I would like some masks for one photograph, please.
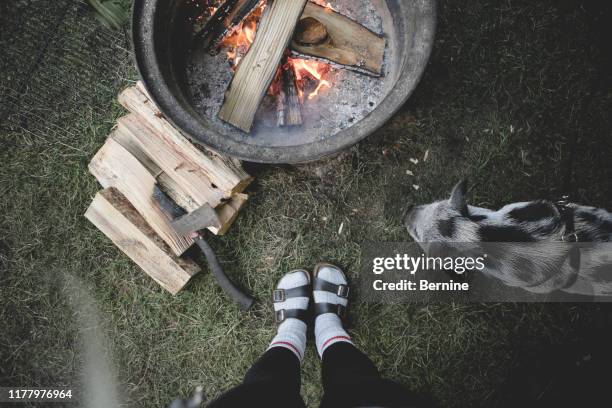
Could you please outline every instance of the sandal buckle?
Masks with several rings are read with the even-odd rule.
[[[285,310],[283,309],[281,309],[275,312],[275,319],[276,323],[282,323],[285,319]]]
[[[277,289],[273,291],[273,302],[276,303],[280,302],[284,302],[286,299],[285,291],[282,289]]]
[[[348,298],[350,290],[348,286],[346,285],[338,285],[337,296],[338,296],[342,298]]]

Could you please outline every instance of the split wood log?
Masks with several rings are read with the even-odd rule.
[[[386,42],[384,38],[347,17],[328,8],[308,2],[301,17],[291,44],[291,50],[302,56],[309,56],[339,64],[349,69],[377,76],[382,75],[382,71]]]
[[[255,39],[247,55],[242,59],[226,93],[224,102],[219,113],[219,118],[246,132],[250,132],[256,112],[273,79],[294,31],[307,0],[276,0],[271,4],[267,6],[259,24]]]
[[[285,126],[285,119],[286,109],[285,105],[286,99],[286,95],[283,90],[283,87],[281,86],[278,91],[276,95],[276,109],[277,119],[276,123],[279,128]]]
[[[232,32],[234,28],[244,20],[255,8],[259,4],[261,0],[226,0],[214,13],[199,32],[195,35],[194,44],[197,49],[201,47],[207,50],[212,54],[216,54],[219,45],[224,38]]]
[[[166,290],[173,294],[177,294],[200,269],[193,261],[180,258],[171,254],[170,248],[155,233],[145,220],[119,191],[113,188],[108,188],[98,192],[85,214],[85,217],[107,236],[114,244]]]
[[[109,138],[103,146],[97,153],[89,164],[89,170],[104,188],[114,187],[124,195],[148,223],[151,227],[166,243],[177,256],[181,255],[194,243],[191,238],[177,235],[171,225],[171,221],[153,197],[156,186],[156,179],[143,164],[113,138]]]
[[[216,209],[222,226],[219,228],[209,227],[208,229],[216,235],[224,235],[234,223],[239,213],[248,200],[248,194],[236,194],[232,199],[222,206]]]
[[[286,126],[295,126],[302,125],[302,118],[301,105],[296,84],[296,80],[295,73],[292,67],[288,67],[288,69],[282,69],[282,88],[285,95],[285,116],[284,121]]]
[[[169,143],[157,133],[152,133],[139,115],[130,114],[121,118],[117,121],[119,130],[124,138],[130,137],[137,146],[151,160],[169,177],[174,181],[181,191],[191,198],[200,206],[208,203],[213,207],[219,206],[227,196],[218,188],[213,183],[196,163],[190,159],[179,150],[181,146]]]
[[[161,190],[169,196],[175,203],[188,212],[197,210],[200,206],[193,198],[185,193],[178,184],[141,150],[136,140],[128,133],[116,128],[108,137],[114,139],[133,155],[155,177]]]
[[[268,90],[268,94],[272,95],[274,97],[276,112],[276,123],[277,127],[281,127],[285,125],[285,104],[286,96],[284,92],[282,70],[286,63],[286,58],[280,63],[271,85]]]
[[[142,151],[137,142],[130,134],[117,128],[108,136],[116,141],[130,153],[149,171],[152,176],[156,178],[159,188],[180,207],[189,213],[200,210],[202,208],[192,197],[185,193],[179,185]],[[248,198],[247,194],[238,193],[230,198],[214,209],[221,223],[220,227],[213,226],[206,228],[216,235],[221,235],[227,232],[242,207]]]
[[[140,81],[135,87],[128,88],[121,93],[119,97],[120,104],[133,113],[140,115],[148,128],[172,146],[186,158],[197,165],[201,170],[216,187],[221,190],[226,198],[241,192],[252,182],[253,178],[244,171],[237,160],[219,155],[208,150],[204,152],[192,144],[184,135],[165,119],[163,115],[151,99]]]

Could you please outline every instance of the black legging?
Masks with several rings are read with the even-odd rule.
[[[414,407],[416,399],[412,393],[393,381],[382,379],[377,369],[369,358],[350,343],[338,342],[327,348],[323,355],[322,368],[322,377],[324,392],[321,407]],[[251,367],[245,376],[243,383],[227,392],[210,404],[207,408],[250,407],[266,407],[299,408],[306,407],[300,395],[300,363],[296,356],[288,349],[277,347],[269,350]]]

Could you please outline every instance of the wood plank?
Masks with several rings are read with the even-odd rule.
[[[298,92],[295,81],[295,74],[292,67],[288,69],[282,69],[282,92],[285,96],[285,111],[284,126],[297,126],[302,125],[303,121],[302,120],[301,104],[299,99]]]
[[[108,188],[98,193],[85,213],[85,217],[107,236],[114,244],[166,290],[173,294],[177,294],[200,269],[193,261],[180,258],[172,254],[170,249],[148,224],[145,220],[119,191],[113,188]]]
[[[380,76],[382,72],[386,43],[386,39],[347,17],[330,9],[308,2],[301,17],[294,37],[291,42],[290,48],[299,54],[314,57],[339,64],[351,69]],[[314,19],[324,26],[327,36],[325,37],[317,25],[312,23]]]
[[[195,161],[205,168],[209,166],[215,166],[207,173],[212,181],[216,180],[222,190],[227,191],[229,187],[232,183],[236,183],[234,187],[230,189],[232,195],[243,192],[254,179],[243,169],[241,161],[224,155],[219,154],[201,145],[195,145],[189,142],[186,137],[165,119],[163,114],[156,106],[145,87],[143,81],[138,81],[135,86],[136,90],[140,92],[146,101],[142,110],[132,111],[135,113],[150,115],[149,109],[153,109],[153,117],[157,119],[153,121],[153,128],[158,129],[160,132],[169,126],[188,143],[185,152]],[[227,186],[223,183],[213,177],[214,175],[223,180],[227,180]],[[197,150],[192,153],[191,148]],[[198,157],[202,155],[205,157]],[[119,98],[121,100],[121,94]]]
[[[178,145],[168,143],[156,133],[150,131],[141,117],[135,114],[130,114],[117,120],[119,130],[123,139],[131,138],[134,144],[169,177],[173,180],[180,189],[200,206],[207,204],[216,207],[223,203],[223,199],[230,198],[211,181],[198,165],[177,149]]]
[[[216,209],[222,225],[220,228],[209,227],[209,230],[216,235],[224,235],[234,223],[237,218],[239,213],[248,201],[249,196],[246,194],[238,194],[233,196],[231,200],[224,205]]]
[[[275,0],[272,4],[268,4],[260,21],[255,39],[248,53],[241,61],[226,93],[224,102],[218,116],[223,120],[246,132],[250,131],[256,112],[272,81],[286,49],[289,44],[299,18],[308,0]]]
[[[115,128],[109,137],[115,140],[138,160],[156,178],[158,186],[165,193],[179,206],[189,213],[196,211],[202,208],[194,199],[184,192],[182,188],[143,152],[140,148],[138,142],[127,133],[123,131],[119,128]],[[215,209],[218,216],[221,221],[221,228],[212,226],[207,229],[216,234],[221,230],[224,234],[232,224],[235,217],[232,218],[234,210],[229,210],[234,207],[238,207],[238,212],[249,196],[245,194],[238,194],[229,200],[230,204],[226,201]],[[237,202],[242,202],[242,205],[237,206]]]
[[[242,192],[254,180],[242,168],[239,161],[219,155],[209,150],[203,151],[194,145],[177,129],[165,119],[163,115],[147,94],[143,84],[139,82],[136,86],[128,88],[121,93],[118,99],[122,106],[131,112],[141,116],[146,126],[171,145],[185,157],[198,166],[201,170],[223,193],[228,198],[234,194]]]
[[[160,188],[165,193],[178,205],[188,212],[196,210],[201,206],[196,201],[182,190],[181,187],[141,150],[137,142],[129,133],[125,132],[118,128],[115,128],[109,137],[117,141],[123,147],[127,150],[147,168],[151,174],[155,177]]]
[[[171,221],[153,197],[157,179],[131,154],[114,139],[110,137],[104,145],[93,158],[89,165],[89,170],[104,188],[115,187],[127,198],[153,229],[169,246],[176,255],[180,256],[193,244],[193,240],[188,237],[179,236],[173,229],[170,223]]]

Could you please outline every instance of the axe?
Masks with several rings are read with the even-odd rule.
[[[191,237],[201,250],[205,256],[210,270],[217,282],[224,292],[244,310],[249,310],[255,300],[236,287],[223,271],[212,249],[206,241],[204,237],[204,229],[208,227],[221,227],[221,223],[215,210],[208,203],[198,209],[189,213],[179,206],[156,185],[153,195],[153,197],[165,214],[170,218],[172,227],[178,235]]]

